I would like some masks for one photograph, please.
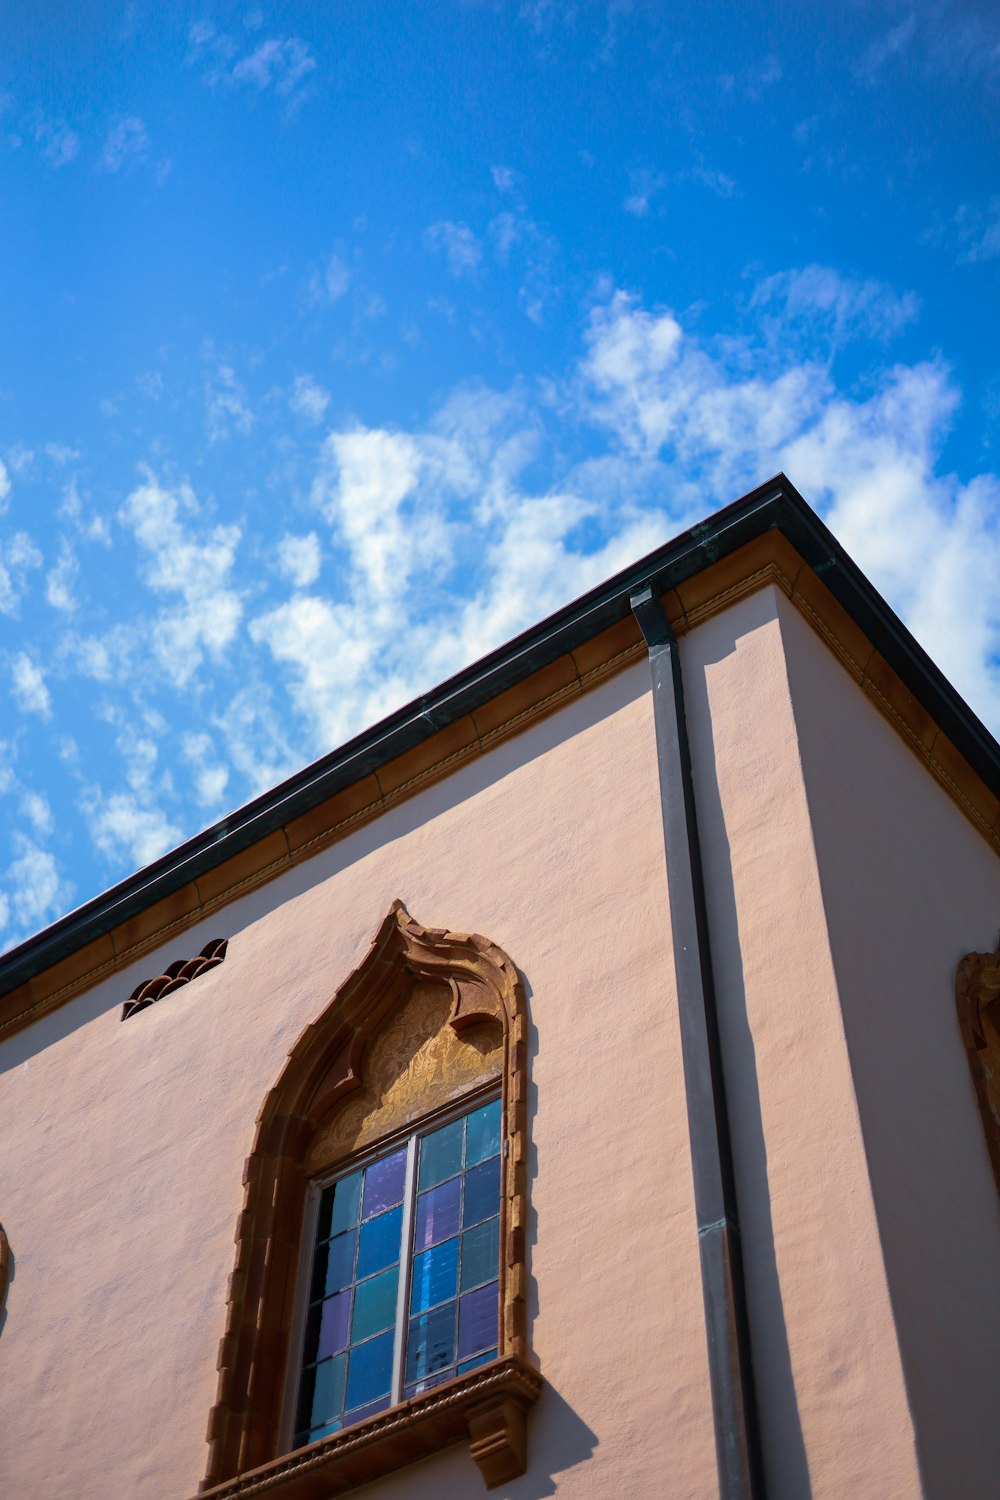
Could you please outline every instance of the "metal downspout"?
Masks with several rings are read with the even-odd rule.
[[[631,609],[648,645],[670,910],[713,1409],[720,1500],[763,1500],[764,1490],[730,1134],[720,1050],[718,1017],[710,957],[708,924],[678,646],[656,593],[648,586],[630,597]]]

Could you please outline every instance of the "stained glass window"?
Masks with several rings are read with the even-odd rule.
[[[321,1191],[295,1421],[294,1446],[313,1442],[494,1358],[498,1351],[501,1107],[498,1098],[444,1124],[429,1128],[324,1187]]]

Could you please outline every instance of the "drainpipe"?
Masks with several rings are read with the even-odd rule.
[[[669,901],[710,1374],[720,1500],[763,1500],[764,1490],[751,1361],[750,1340],[730,1134],[720,1050],[719,1024],[710,957],[708,924],[678,646],[656,593],[650,585],[630,597],[630,604],[649,651]]]

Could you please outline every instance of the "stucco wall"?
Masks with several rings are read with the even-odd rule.
[[[530,1474],[509,1487],[510,1497],[710,1496],[716,1487],[708,1388],[646,668],[639,665],[169,944],[0,1047],[0,1211],[16,1262],[0,1342],[0,1492],[24,1500],[67,1494],[78,1500],[175,1500],[192,1495],[203,1472],[244,1159],[252,1141],[255,1114],[294,1040],[359,960],[394,897],[401,897],[419,922],[484,932],[514,957],[527,981],[531,1022],[531,1341],[549,1385],[530,1421]],[[224,965],[122,1025],[119,1007],[137,982],[218,935],[231,938]],[[379,1497],[481,1496],[482,1479],[459,1448],[370,1487]]]
[[[896,1500],[922,1493],[855,1092],[855,1082],[841,1014],[842,996],[827,937],[824,896],[811,828],[785,651],[786,627],[808,631],[779,591],[768,587],[708,621],[681,644],[744,1245],[755,1369],[769,1500],[843,1500],[846,1496]],[[827,651],[817,640],[814,651],[826,666]]]
[[[1000,1352],[1000,1305],[994,1291],[1000,1258],[1000,1208],[955,1013],[955,966],[967,951],[992,949],[1000,922],[1000,859],[797,614],[782,603],[781,621],[832,950],[869,1174],[925,1493],[936,1500],[995,1495],[1000,1487],[1000,1428],[996,1420],[997,1359]]]

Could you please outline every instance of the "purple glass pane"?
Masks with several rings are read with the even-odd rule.
[[[498,1329],[498,1283],[494,1282],[467,1295],[460,1300],[458,1350],[458,1358],[461,1362],[477,1351],[496,1344]]]
[[[323,1359],[347,1347],[351,1300],[350,1291],[344,1291],[326,1300],[322,1305],[318,1347],[315,1358]]]
[[[405,1178],[406,1152],[405,1147],[392,1155],[371,1165],[365,1174],[363,1219],[366,1220],[402,1202]]]
[[[390,1397],[384,1397],[374,1402],[346,1413],[344,1419],[344,1426],[356,1424],[387,1409],[390,1403]]]
[[[461,1196],[461,1179],[456,1177],[419,1197],[417,1203],[415,1239],[414,1250],[420,1251],[456,1233],[459,1227]]]

